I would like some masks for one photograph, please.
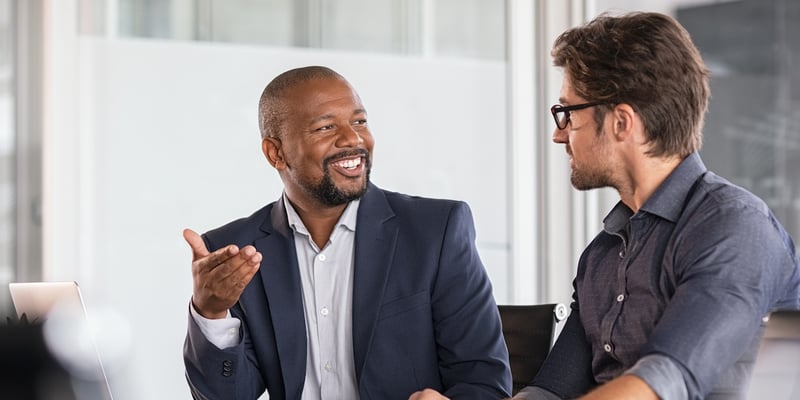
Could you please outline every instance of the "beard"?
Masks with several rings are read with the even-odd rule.
[[[371,170],[371,161],[369,155],[366,151],[362,151],[355,154],[338,154],[325,160],[324,165],[323,177],[318,182],[308,185],[308,192],[315,198],[323,204],[330,206],[338,206],[360,198],[364,195],[370,182],[369,178]],[[330,161],[339,158],[359,154],[364,156],[364,163],[365,177],[361,185],[354,189],[349,190],[337,187],[331,176],[329,167]]]
[[[580,170],[574,167],[571,173],[571,182],[574,188],[578,190],[584,191],[599,188],[614,186],[610,179],[604,174],[593,171]]]
[[[593,154],[594,159],[587,163],[581,165],[573,158],[573,165],[570,178],[572,184],[575,189],[583,191],[600,188],[617,186],[612,177],[612,166],[609,162],[611,159],[611,153],[607,143],[603,142],[602,138],[605,132],[600,132],[596,137],[596,141],[595,150]]]

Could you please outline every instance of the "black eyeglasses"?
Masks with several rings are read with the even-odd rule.
[[[553,105],[550,110],[553,117],[555,121],[557,127],[561,130],[565,129],[570,121],[570,112],[608,103],[609,102],[603,101],[598,101],[596,102],[592,102],[568,106],[564,106],[559,104]]]

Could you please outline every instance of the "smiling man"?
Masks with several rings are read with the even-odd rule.
[[[374,140],[367,124],[367,113],[357,93],[341,75],[325,67],[307,67],[289,70],[275,78],[264,90],[258,107],[263,154],[285,183],[281,198],[248,216],[201,235],[187,229],[183,235],[193,251],[192,271],[194,284],[184,356],[187,380],[195,399],[257,399],[266,389],[270,399],[489,399],[509,396],[511,379],[499,316],[489,281],[475,246],[475,233],[470,209],[464,202],[421,198],[382,190],[369,182]]]

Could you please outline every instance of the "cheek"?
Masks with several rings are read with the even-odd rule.
[[[374,145],[374,138],[369,130],[367,130],[359,132],[360,137],[362,138],[364,145],[364,147],[366,147],[371,149]]]
[[[364,142],[363,146],[370,152],[372,152],[375,143],[373,138],[370,136],[364,138]]]

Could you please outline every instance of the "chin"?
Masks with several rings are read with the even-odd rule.
[[[583,191],[604,187],[605,185],[601,184],[599,180],[579,174],[573,171],[571,178],[571,184],[575,189]]]
[[[365,194],[367,190],[368,185],[368,181],[364,181],[356,185],[348,185],[348,187],[340,188],[340,192],[346,196],[352,198],[359,198]]]

